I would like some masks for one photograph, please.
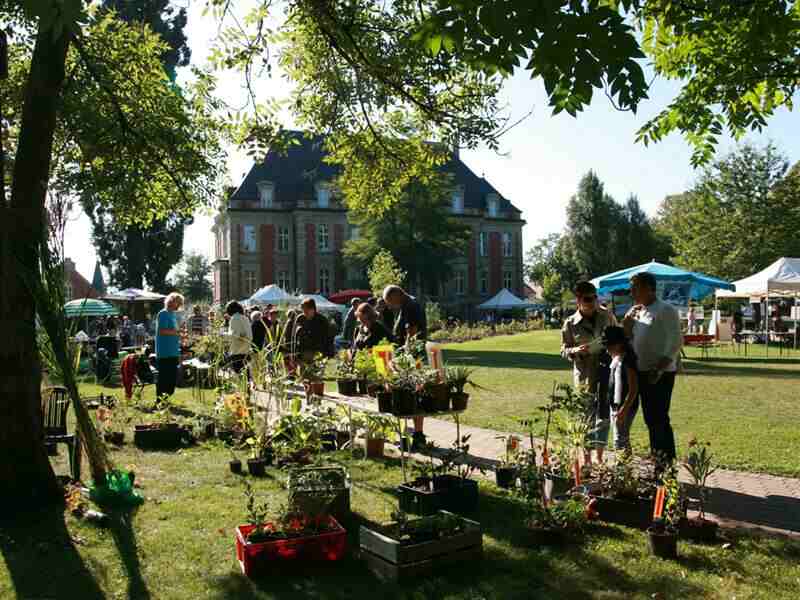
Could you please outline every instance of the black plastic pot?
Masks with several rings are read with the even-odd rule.
[[[406,512],[425,516],[433,514],[439,510],[445,510],[457,513],[472,512],[477,509],[478,501],[478,486],[476,481],[468,479],[463,480],[459,477],[448,475],[444,475],[433,478],[433,490],[430,489],[430,478],[420,478],[408,485],[403,484],[398,487],[398,497],[400,509]]]
[[[184,446],[192,441],[191,432],[186,428],[182,427],[176,423],[170,423],[163,426],[141,425],[135,425],[134,436],[134,442],[137,447],[144,449],[175,449]]]
[[[429,413],[435,413],[434,403],[434,399],[429,393],[425,392],[418,396],[419,400],[419,405],[424,412]]]
[[[552,482],[552,486],[551,497],[559,496],[567,493],[574,487],[575,483],[571,477],[566,477],[549,474],[545,476],[547,480]]]
[[[506,489],[513,488],[516,482],[517,474],[516,468],[512,467],[498,467],[495,472],[497,486]]]
[[[110,432],[106,432],[104,435],[104,440],[114,445],[119,446],[123,444],[125,435],[124,432],[118,431],[114,431]]]
[[[652,522],[653,500],[648,498],[626,499],[621,499],[598,496],[595,508],[600,520],[639,529],[647,529]]]
[[[320,434],[321,446],[321,450],[329,452],[337,450],[337,432],[334,430],[330,430],[324,432]]]
[[[248,459],[247,461],[248,471],[251,476],[259,477],[263,477],[265,475],[265,471],[266,461],[263,459]]]
[[[377,397],[382,390],[382,388],[379,384],[371,383],[367,383],[366,390],[367,394],[372,397]]]
[[[709,520],[696,518],[690,519],[683,518],[679,523],[679,532],[681,538],[703,543],[713,543],[717,541],[718,527],[718,523]]]
[[[337,382],[338,391],[341,395],[348,396],[353,396],[357,395],[358,391],[358,383],[356,380],[344,379],[338,379]]]
[[[678,555],[677,550],[678,532],[673,530],[656,530],[654,527],[647,530],[650,547],[652,554],[658,557],[666,559],[677,559]]]
[[[377,394],[378,404],[378,408],[379,412],[386,413],[391,413],[393,410],[393,393],[384,391],[379,391]]]
[[[431,400],[430,412],[447,412],[450,408],[450,397],[448,385],[442,383],[426,386],[426,394],[430,396]]]
[[[216,423],[212,421],[205,424],[204,429],[204,435],[205,439],[209,439],[215,437],[216,433]]]
[[[392,413],[397,416],[412,416],[418,412],[418,399],[416,394],[411,390],[397,388],[392,390]]]
[[[229,461],[229,466],[231,473],[236,474],[241,474],[242,470],[242,465],[241,460],[237,459]]]
[[[451,394],[450,398],[452,406],[452,410],[457,411],[461,411],[466,410],[468,403],[469,398],[469,394],[463,393],[454,393],[456,394]]]
[[[358,394],[363,396],[368,394],[368,384],[367,380],[363,379],[357,381],[357,388]]]

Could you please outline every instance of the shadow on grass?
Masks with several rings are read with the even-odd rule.
[[[71,597],[89,600],[103,600],[105,595],[78,552],[66,526],[62,506],[55,506],[14,518],[14,522],[0,521],[0,549],[18,598],[22,599]]]
[[[151,596],[142,575],[137,542],[133,526],[133,518],[137,509],[131,510],[115,510],[109,512],[110,522],[109,528],[128,578],[128,599],[149,600]]]
[[[744,367],[745,363],[733,363],[730,365],[721,365],[714,361],[701,361],[689,359],[683,362],[684,369],[689,374],[696,374],[710,376],[719,376],[723,377],[736,376],[775,377],[790,379],[796,379],[800,378],[800,374],[797,370],[789,369],[766,368],[758,367]],[[794,362],[777,360],[774,362],[761,362],[758,364],[795,364]]]
[[[515,368],[537,370],[567,371],[572,368],[570,363],[557,354],[552,354],[537,352],[481,351],[483,350],[465,350],[445,348],[443,352],[447,362],[455,364],[464,363],[471,366],[493,368]]]

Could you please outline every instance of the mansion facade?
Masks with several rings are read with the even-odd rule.
[[[364,284],[364,274],[346,268],[342,258],[343,244],[359,235],[358,229],[349,223],[346,210],[332,185],[338,173],[337,167],[325,163],[322,139],[308,136],[300,132],[289,132],[294,139],[283,152],[269,151],[263,163],[254,165],[241,184],[229,197],[223,210],[216,216],[212,230],[214,243],[212,258],[214,303],[246,298],[262,286],[274,283],[287,291],[327,295]],[[452,261],[453,273],[450,281],[443,282],[439,297],[426,297],[437,300],[450,312],[469,318],[476,317],[474,307],[505,287],[518,296],[524,296],[521,211],[504,198],[484,179],[474,174],[456,155],[444,169],[453,174],[454,189],[449,203],[452,214],[470,226],[472,234],[465,254]]]

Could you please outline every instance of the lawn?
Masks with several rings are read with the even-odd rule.
[[[521,523],[522,511],[517,501],[487,482],[481,482],[480,509],[474,517],[484,525],[485,556],[483,562],[461,565],[420,582],[399,586],[378,583],[355,557],[331,567],[251,581],[242,576],[234,559],[233,528],[243,522],[244,508],[241,478],[227,471],[228,452],[217,440],[176,452],[141,452],[129,444],[111,454],[118,465],[134,464],[145,502],[134,514],[114,513],[110,528],[104,530],[54,510],[36,512],[0,526],[0,598],[150,599],[159,600],[318,598],[357,600],[363,598],[454,599],[573,598],[620,599],[681,598],[794,598],[800,582],[800,542],[779,538],[735,537],[730,545],[705,546],[680,543],[680,561],[672,562],[650,557],[644,533],[620,527],[600,526],[578,544],[559,549],[532,546]],[[385,521],[395,504],[392,491],[401,478],[397,462],[352,460],[344,452],[331,457],[348,464],[355,484],[351,494],[355,518],[347,524],[352,548],[357,548],[357,525],[364,521]],[[276,505],[285,501],[282,472],[270,470],[266,478],[256,481],[256,488]],[[63,452],[56,465],[63,472]],[[139,418],[134,411],[129,415],[135,423]]]
[[[794,351],[790,357],[777,358],[773,348],[768,359],[763,346],[751,346],[749,356],[737,355],[728,348],[713,352],[709,360],[699,360],[699,351],[688,348],[688,360],[684,361],[685,372],[678,377],[672,401],[671,416],[679,447],[685,449],[687,440],[694,435],[711,442],[717,461],[726,468],[800,477],[800,401],[800,353]],[[476,366],[475,380],[487,390],[473,390],[469,408],[462,421],[469,424],[501,430],[520,431],[517,418],[534,412],[545,403],[555,381],[572,382],[570,365],[559,356],[559,333],[555,331],[537,331],[513,336],[499,336],[479,341],[446,345],[445,357],[448,362]],[[647,432],[640,411],[633,430],[634,445],[643,450],[648,447]]]

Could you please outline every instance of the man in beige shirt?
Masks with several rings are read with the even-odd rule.
[[[597,397],[599,385],[605,371],[601,368],[600,359],[603,352],[602,333],[608,325],[617,325],[617,321],[611,311],[599,305],[595,286],[591,282],[583,281],[577,284],[574,291],[577,304],[577,311],[565,320],[562,329],[561,355],[573,364],[574,382],[576,386],[585,386]],[[593,414],[597,428],[592,436],[593,446],[597,451],[598,462],[602,462],[603,451],[608,435],[608,418],[605,398],[601,397],[595,403]],[[590,452],[586,451],[585,460],[587,464],[591,462]],[[606,409],[598,411],[598,407]]]

